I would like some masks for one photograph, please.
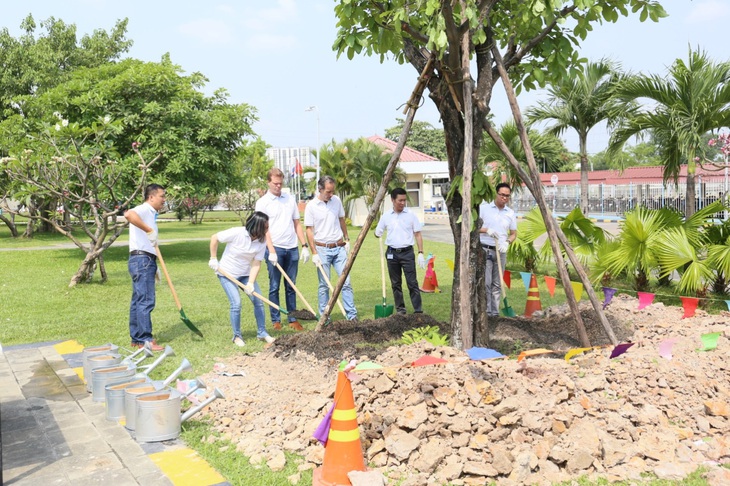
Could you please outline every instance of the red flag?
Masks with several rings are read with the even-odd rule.
[[[294,160],[296,160],[295,169],[296,174],[301,175],[303,174],[303,170],[302,166],[298,160],[298,158]]]

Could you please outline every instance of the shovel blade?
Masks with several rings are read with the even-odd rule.
[[[509,306],[506,297],[504,300],[504,306],[502,310],[502,314],[507,317],[516,317],[516,314],[512,307]]]
[[[394,306],[392,305],[380,304],[375,306],[375,317],[376,319],[380,318],[384,318],[389,316],[393,314],[394,310]]]
[[[188,328],[193,332],[202,338],[204,338],[204,337],[202,333],[189,319],[185,314],[182,308],[180,310],[180,315],[181,319]]]

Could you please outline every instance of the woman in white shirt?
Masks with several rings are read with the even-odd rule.
[[[253,295],[254,291],[260,294],[261,290],[256,280],[266,249],[266,234],[268,230],[268,216],[261,212],[254,212],[249,218],[244,227],[235,227],[217,233],[211,237],[209,267],[215,271],[229,300],[230,308],[230,319],[233,332],[233,342],[238,346],[245,346],[240,330],[241,310],[241,298],[237,285],[216,271],[220,268],[245,285],[245,291],[254,306],[254,314],[257,325],[257,338],[269,344],[274,342],[274,338],[269,335],[265,328],[265,320],[263,302]],[[219,262],[217,258],[218,243],[225,243],[226,247]]]

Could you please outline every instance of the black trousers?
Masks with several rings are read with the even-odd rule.
[[[406,310],[402,287],[402,278],[401,274],[404,274],[414,312],[418,313],[422,312],[422,306],[421,295],[417,279],[415,258],[413,246],[400,249],[396,249],[388,247],[386,254],[386,259],[392,290],[394,297],[396,311],[400,314],[405,314]]]

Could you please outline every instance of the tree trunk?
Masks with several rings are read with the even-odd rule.
[[[587,150],[587,136],[584,134],[580,134],[579,137],[580,165],[580,208],[583,214],[587,217],[590,211],[589,200],[589,166]]]
[[[1,213],[0,215],[0,221],[1,221],[6,224],[10,232],[12,237],[17,238],[19,235],[17,228],[17,227],[14,222]]]
[[[686,181],[686,200],[685,217],[688,218],[695,214],[697,205],[696,204],[696,195],[695,176],[694,171],[688,170]]]

